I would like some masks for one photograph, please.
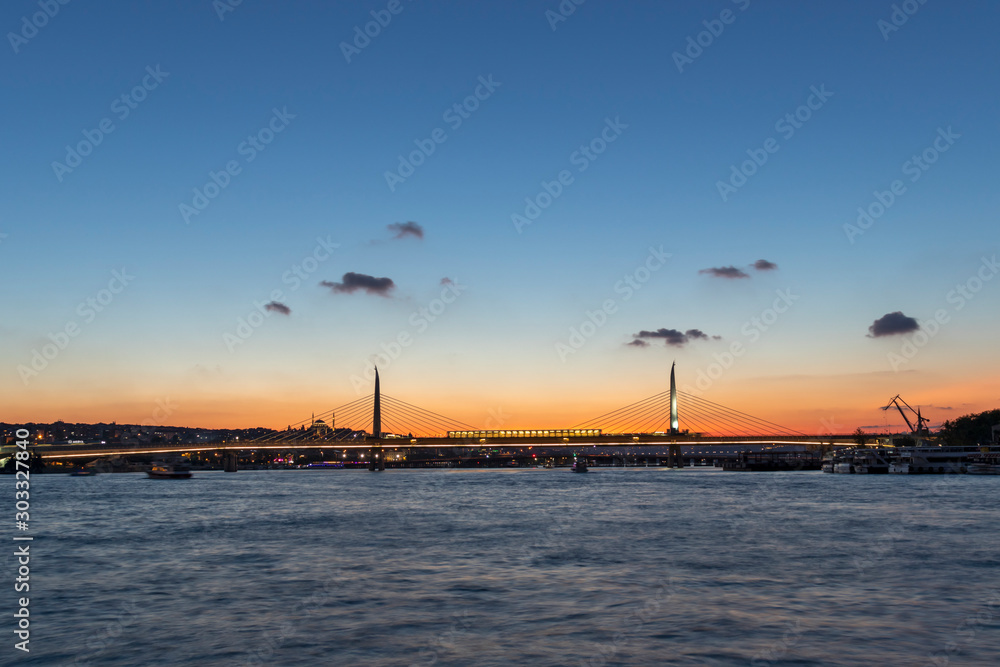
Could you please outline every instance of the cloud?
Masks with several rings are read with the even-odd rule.
[[[636,334],[632,334],[634,340],[627,344],[638,347],[644,347],[648,345],[647,339],[663,339],[666,345],[678,347],[682,347],[692,340],[702,339],[707,340],[712,339],[717,340],[722,337],[716,336],[709,336],[700,330],[696,329],[690,329],[685,332],[673,329],[660,328],[654,331],[649,331],[643,330]]]
[[[753,264],[753,268],[759,271],[765,271],[776,270],[779,266],[777,264],[764,259],[759,259]]]
[[[696,329],[690,329],[685,332],[685,334],[690,340],[699,339],[710,340],[708,339],[718,340],[722,338],[716,335],[711,337],[700,330]]]
[[[887,314],[875,320],[869,328],[869,332],[868,337],[873,338],[903,334],[918,330],[920,326],[916,319],[906,316],[900,311],[897,311]]]
[[[280,313],[284,315],[290,315],[291,309],[286,305],[282,303],[276,301],[272,301],[264,306],[265,310],[272,312],[276,312]]]
[[[420,239],[424,239],[424,231],[421,225],[413,221],[409,221],[404,223],[394,223],[387,225],[387,229],[393,233],[393,239],[401,239],[410,236]]]
[[[716,267],[700,270],[699,273],[705,274],[709,274],[715,277],[731,279],[736,279],[749,278],[748,274],[739,268],[732,266],[726,267]]]
[[[440,284],[443,285],[450,285],[454,284],[452,279],[448,278],[449,277],[445,277],[440,280]]]
[[[395,283],[388,277],[377,278],[369,275],[350,272],[343,274],[342,282],[321,281],[320,285],[329,288],[335,293],[352,293],[362,289],[369,294],[375,294],[386,298],[395,287]]]

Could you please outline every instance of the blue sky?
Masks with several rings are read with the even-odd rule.
[[[468,288],[394,363],[393,393],[475,422],[493,405],[508,405],[525,420],[545,413],[538,400],[556,390],[566,397],[554,413],[608,409],[660,390],[662,370],[676,357],[691,376],[708,366],[786,288],[801,298],[709,391],[725,404],[752,404],[805,427],[831,411],[848,424],[862,423],[883,393],[915,397],[908,402],[987,409],[1000,398],[996,383],[982,371],[995,361],[998,287],[991,282],[897,373],[886,360],[905,337],[866,338],[869,324],[897,310],[922,322],[948,305],[947,294],[996,251],[997,35],[1000,9],[988,2],[927,2],[886,39],[877,22],[891,19],[892,3],[586,2],[553,29],[545,11],[559,11],[556,1],[452,4],[401,0],[399,13],[347,63],[342,45],[389,3],[243,2],[222,16],[208,0],[119,6],[70,2],[25,42],[9,38],[0,77],[8,94],[0,168],[7,195],[0,223],[4,306],[1,394],[17,418],[139,419],[160,395],[185,396],[177,422],[243,425],[264,410],[272,421],[357,396],[350,379],[385,342],[413,329],[410,315],[439,296],[445,276]],[[66,322],[80,320],[76,305],[98,293],[122,266],[137,276],[43,371],[25,383],[18,369]],[[334,293],[317,286],[351,271],[394,280],[393,297]],[[223,339],[276,288],[292,315],[273,314],[232,352]],[[555,347],[609,297],[621,307],[579,350],[561,359]],[[842,228],[898,178],[908,189],[852,244]],[[564,169],[574,178],[550,207],[518,233],[510,219]],[[439,127],[447,137],[415,172],[391,191],[384,175]],[[626,303],[613,287],[661,245],[673,257]],[[659,329],[700,329],[722,341],[629,348],[633,333]],[[187,224],[178,209],[233,159],[242,171]],[[780,148],[725,202],[717,184],[771,138]],[[313,252],[320,236],[341,246],[294,292],[281,276]],[[57,177],[52,166],[107,118],[115,127],[72,172]],[[947,128],[959,137],[915,183],[902,167]],[[276,108],[295,116],[250,163],[238,146],[269,123]],[[581,173],[572,154],[599,136],[609,118],[623,130]],[[457,128],[443,114],[475,92],[481,77],[499,84]],[[775,124],[808,102],[813,88],[833,92],[790,137]],[[746,266],[764,257],[780,268],[732,281],[698,273],[707,267]],[[124,119],[115,103],[158,67],[167,74]],[[4,33],[20,33],[39,4],[17,0],[0,11]],[[724,28],[681,72],[674,59],[707,27]],[[827,378],[847,373],[880,377],[866,392],[851,397]],[[386,226],[409,220],[422,225],[425,237],[393,239]],[[771,404],[745,393],[763,379],[778,383]]]

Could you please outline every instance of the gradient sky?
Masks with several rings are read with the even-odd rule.
[[[980,291],[960,300],[952,293],[997,254],[998,43],[1000,8],[993,2],[928,2],[892,32],[892,2],[586,2],[552,28],[559,2],[446,3],[402,0],[390,22],[347,62],[342,48],[389,2],[274,2],[247,0],[220,15],[221,2],[67,3],[37,31],[23,27],[40,6],[20,0],[3,4],[5,121],[2,125],[4,204],[1,217],[0,420],[149,422],[211,427],[283,426],[371,391],[364,371],[383,344],[409,333],[412,343],[381,368],[385,393],[479,426],[563,428],[666,389],[670,362],[677,360],[679,385],[695,389],[700,372],[717,376],[698,390],[706,398],[809,433],[898,426],[902,420],[877,410],[898,392],[933,422],[1000,406],[996,339],[1000,317],[1000,280],[987,265]],[[518,230],[511,219],[564,169],[574,178],[532,224]],[[390,189],[384,176],[439,127],[446,138],[413,174]],[[873,321],[897,310],[923,324],[910,358],[902,355],[911,333],[869,338]],[[392,294],[338,293],[319,285],[350,272],[393,279]],[[188,223],[179,208],[232,160],[241,171]],[[779,149],[724,201],[717,184],[770,139]],[[907,189],[853,242],[844,229],[898,178]],[[271,312],[243,343],[225,342],[275,289],[291,314]],[[617,309],[572,355],[557,350],[609,298]],[[106,119],[114,127],[70,173],[53,166]],[[240,144],[270,124],[276,109],[295,116],[251,162]],[[716,339],[628,346],[639,331],[697,329]],[[661,247],[672,256],[629,299],[619,285]],[[445,112],[474,93],[481,77],[499,84],[457,128]],[[340,245],[298,285],[282,276],[313,255],[318,238]],[[950,130],[953,139],[915,183],[905,164]],[[778,122],[809,101],[814,88],[832,93],[792,135]],[[34,376],[23,372],[67,324],[79,332]],[[609,121],[620,123],[615,140],[582,171],[578,149],[600,136]],[[426,328],[415,315],[441,295],[446,277],[463,289]],[[123,268],[131,280],[99,313],[87,307]],[[723,30],[679,71],[675,58],[708,27]],[[767,315],[780,289],[798,298],[763,331],[751,322]],[[419,223],[425,236],[394,239],[389,224]],[[125,118],[122,101],[144,79],[150,89]],[[735,342],[745,351],[725,369],[711,367]],[[748,278],[719,278],[701,270],[733,266]],[[759,258],[778,264],[775,271],[749,268]],[[936,328],[926,324],[939,310],[948,320]],[[157,85],[147,71],[168,73]]]

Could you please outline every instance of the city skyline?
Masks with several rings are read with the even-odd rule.
[[[309,1],[294,8],[221,0],[131,10],[66,4],[49,13],[38,3],[13,3],[0,14],[10,51],[1,78],[14,100],[3,133],[8,204],[0,223],[0,260],[5,268],[1,393],[5,422],[148,422],[165,403],[174,407],[162,424],[210,428],[280,427],[372,393],[375,362],[386,393],[479,427],[564,428],[664,390],[674,361],[679,389],[809,434],[904,426],[900,418],[878,409],[898,393],[936,424],[1000,405],[995,333],[1000,323],[994,175],[998,91],[990,84],[1000,12],[989,3],[902,3],[777,7],[744,0],[703,5],[564,3],[441,7],[404,0],[333,6]]]

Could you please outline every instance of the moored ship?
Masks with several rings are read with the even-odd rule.
[[[186,479],[192,476],[190,467],[185,461],[171,462],[161,462],[153,462],[151,469],[147,472],[148,478],[159,479]]]

